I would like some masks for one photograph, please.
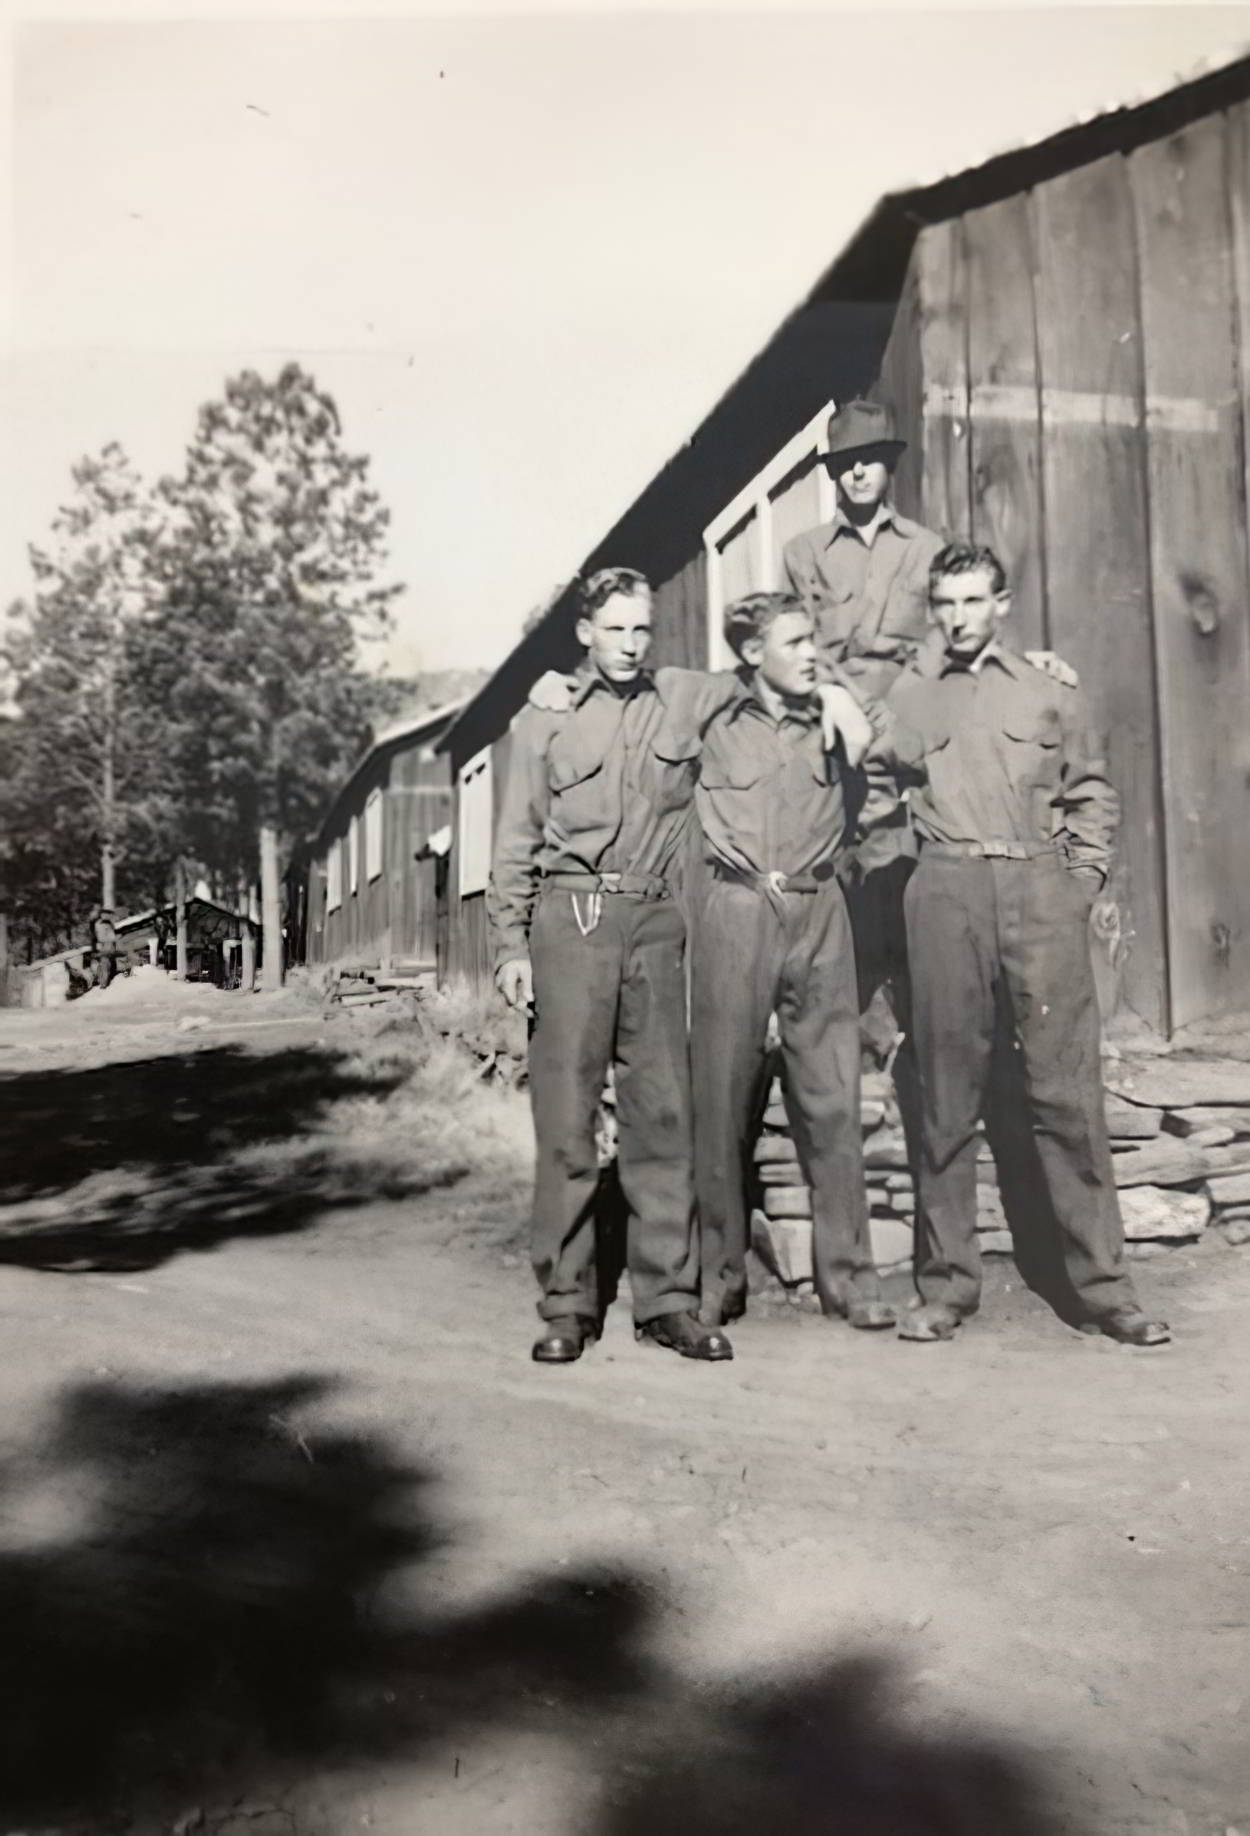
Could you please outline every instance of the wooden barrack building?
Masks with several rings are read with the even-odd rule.
[[[738,592],[776,584],[783,542],[832,513],[831,484],[819,459],[831,404],[864,393],[892,402],[909,445],[895,484],[900,507],[933,527],[993,543],[1013,575],[1020,642],[1050,645],[1072,662],[1107,728],[1124,817],[1115,883],[1121,923],[1099,966],[1105,1006],[1163,1033],[1250,1007],[1250,560],[1247,541],[1250,393],[1250,58],[1242,58],[1136,105],[1110,112],[939,183],[887,197],[699,429],[586,557],[582,572],[613,563],[640,567],[656,584],[656,662],[719,663],[721,609]],[[483,980],[489,972],[483,898],[512,722],[536,676],[574,658],[572,592],[560,596],[443,736],[456,788],[446,939],[439,972]]]

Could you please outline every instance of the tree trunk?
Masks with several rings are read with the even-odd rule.
[[[255,983],[256,963],[255,932],[254,927],[249,918],[245,918],[241,925],[241,950],[240,989],[245,992],[252,992]]]
[[[179,861],[176,871],[176,979],[186,981],[188,969],[188,933],[186,903],[186,875],[184,865]]]
[[[116,830],[116,684],[115,659],[110,648],[103,684],[103,711],[104,725],[101,761],[101,904],[105,911],[115,912],[115,862],[114,849]]]
[[[261,986],[263,992],[275,992],[283,986],[283,942],[281,932],[277,831],[272,825],[261,825],[259,838],[261,872],[262,950]]]

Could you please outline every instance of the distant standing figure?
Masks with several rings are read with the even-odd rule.
[[[118,961],[118,945],[112,908],[97,908],[91,920],[91,931],[96,983],[100,988],[108,988],[117,971]]]

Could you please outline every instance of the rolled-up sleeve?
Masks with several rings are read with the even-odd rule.
[[[492,935],[495,969],[509,961],[529,958],[529,935],[539,878],[539,857],[549,805],[547,750],[553,729],[552,715],[528,706],[522,711],[513,728],[506,784],[497,830],[490,877],[486,895],[486,909]]]

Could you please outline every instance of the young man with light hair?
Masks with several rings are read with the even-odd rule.
[[[698,1322],[699,1259],[693,1208],[690,1088],[685,1013],[685,923],[670,882],[690,823],[701,729],[726,690],[710,678],[658,682],[646,669],[653,609],[648,582],[634,570],[613,567],[596,574],[582,589],[576,634],[587,656],[571,685],[558,678],[563,706],[526,706],[516,721],[486,907],[494,936],[498,986],[510,1004],[533,1014],[529,1075],[537,1149],[532,1250],[544,1330],[532,1350],[537,1362],[573,1363],[600,1332],[596,1284],[595,1203],[599,1175],[594,1121],[610,1066],[614,1072],[620,1184],[629,1210],[628,1263],[637,1336],[686,1357],[715,1362],[733,1357],[728,1337]]]
[[[887,698],[888,752],[909,802],[920,857],[904,898],[922,1107],[917,1272],[920,1306],[902,1321],[901,1336],[913,1340],[946,1340],[979,1305],[982,1280],[976,1228],[977,1131],[989,1083],[997,1007],[1006,997],[1025,1074],[1018,1096],[1059,1233],[1063,1265],[1080,1321],[1122,1342],[1140,1347],[1166,1343],[1169,1328],[1141,1310],[1129,1272],[1106,1128],[1100,1057],[1100,1022],[1088,942],[1088,915],[1107,882],[1119,809],[1102,742],[1080,693],[1035,670],[1000,641],[1012,601],[1003,567],[990,548],[959,542],[939,550],[930,567],[930,616],[938,641],[899,676]]]

